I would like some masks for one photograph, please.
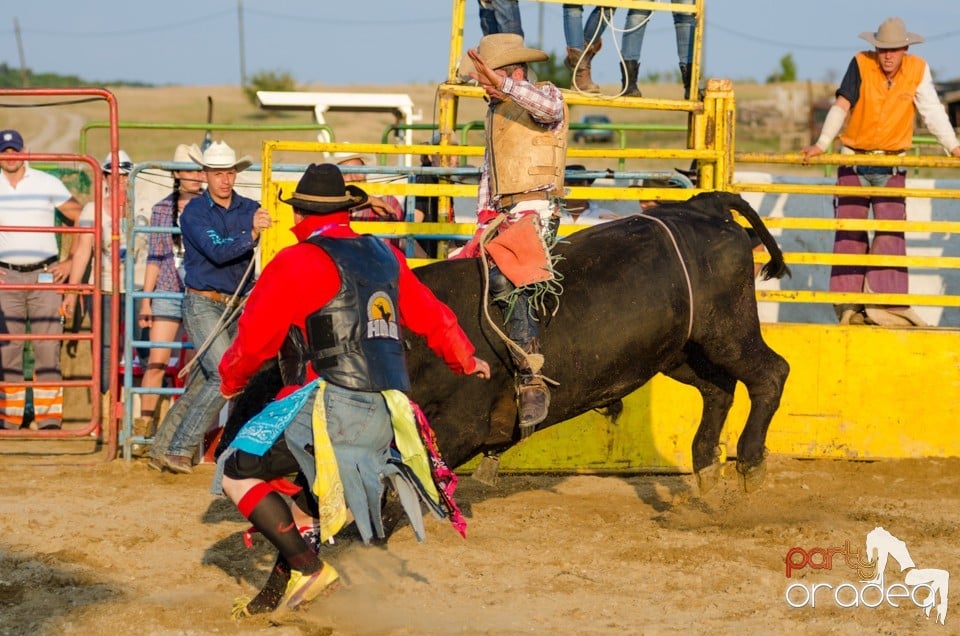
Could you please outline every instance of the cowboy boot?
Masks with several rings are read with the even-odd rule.
[[[592,81],[591,74],[591,63],[593,58],[600,49],[602,40],[597,40],[594,44],[584,49],[580,49],[571,47],[567,47],[567,57],[564,63],[567,68],[573,73],[572,82],[572,87],[583,92],[599,93],[600,89],[598,85]]]
[[[639,62],[634,60],[625,60],[620,64],[621,77],[622,96],[629,97],[640,97],[642,96],[637,84],[637,80],[639,68]]]
[[[684,92],[684,99],[691,99],[691,65],[681,63],[679,66]]]
[[[148,438],[153,436],[155,431],[154,420],[152,416],[140,416],[133,419],[132,433],[134,437],[143,437]],[[134,457],[141,457],[145,456],[149,449],[149,445],[138,443],[134,443],[131,447],[131,452]]]
[[[538,368],[533,370],[528,359],[516,357],[515,360],[518,372],[517,383],[517,389],[519,420],[521,431],[521,437],[528,435],[535,426],[546,419],[550,402],[550,392]],[[539,340],[535,338],[523,347],[525,354],[540,354]]]

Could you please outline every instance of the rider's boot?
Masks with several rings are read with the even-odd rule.
[[[532,366],[528,358],[517,358],[516,363],[518,372],[517,381],[517,387],[519,422],[522,437],[530,433],[536,425],[544,421],[547,417],[550,401],[550,392],[540,372],[542,366],[539,339],[535,338],[523,347],[525,354],[539,356],[540,363]]]

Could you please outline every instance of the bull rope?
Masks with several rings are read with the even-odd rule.
[[[673,233],[667,224],[660,219],[642,212],[636,215],[637,216],[651,220],[660,225],[666,233],[670,240],[675,250],[683,272],[687,286],[689,307],[688,330],[686,338],[689,339],[692,334],[694,301],[693,296],[691,279],[686,264],[685,260]]]
[[[506,218],[506,214],[500,213],[494,220],[490,222],[481,234],[479,240],[479,249],[482,265],[484,287],[483,292],[483,313],[489,325],[505,344],[515,359],[523,359],[533,375],[539,375],[544,381],[559,387],[559,382],[540,374],[545,358],[541,353],[529,354],[502,331],[493,320],[489,313],[489,264],[485,245],[496,232]]]

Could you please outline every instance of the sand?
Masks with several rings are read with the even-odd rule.
[[[229,612],[235,597],[254,594],[265,579],[275,553],[261,536],[249,550],[241,539],[247,525],[228,500],[207,494],[213,466],[202,465],[191,475],[158,474],[142,460],[96,463],[97,454],[42,455],[36,442],[4,442],[0,450],[0,630],[0,634],[254,634],[614,634],[774,634],[802,629],[811,634],[958,633],[957,600],[952,598],[944,627],[906,600],[895,606],[839,608],[829,592],[820,592],[816,607],[790,607],[784,597],[790,583],[860,584],[857,574],[836,557],[831,569],[803,567],[785,578],[785,556],[793,547],[795,560],[815,548],[850,546],[862,554],[865,535],[879,525],[904,541],[918,567],[960,571],[959,460],[813,461],[772,456],[764,489],[743,495],[732,476],[707,495],[699,496],[691,476],[557,476],[503,475],[492,489],[464,476],[458,496],[470,523],[465,541],[446,522],[428,519],[428,540],[418,545],[409,526],[401,523],[385,545],[364,546],[348,538],[323,552],[342,574],[343,587],[301,611],[234,621]],[[886,585],[903,580],[894,561],[889,562]]]

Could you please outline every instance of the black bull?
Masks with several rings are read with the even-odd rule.
[[[560,384],[553,387],[549,416],[541,429],[594,409],[618,405],[620,400],[649,381],[658,372],[698,389],[704,399],[702,417],[692,445],[693,465],[703,492],[719,480],[719,436],[732,403],[736,381],[744,382],[752,405],[737,447],[737,469],[747,490],[757,488],[763,480],[766,433],[779,404],[790,366],[762,338],[755,297],[753,251],[756,241],[732,218],[730,208],[744,216],[771,257],[762,272],[766,279],[789,273],[778,247],[755,211],[739,196],[723,193],[706,193],[684,202],[661,205],[646,213],[599,225],[577,233],[557,247],[563,292],[556,315],[543,318],[541,337],[545,362],[543,373]],[[513,373],[508,351],[484,318],[481,302],[483,278],[479,259],[443,261],[418,269],[416,274],[458,315],[460,323],[477,347],[477,355],[491,362],[490,381],[455,375],[417,338],[413,338],[407,360],[413,387],[411,398],[420,404],[435,430],[441,452],[452,467],[483,451],[502,450],[518,441]],[[237,427],[258,411],[280,386],[275,366],[264,370],[238,399],[221,443],[221,449],[233,436]],[[490,314],[499,321],[496,308]]]

